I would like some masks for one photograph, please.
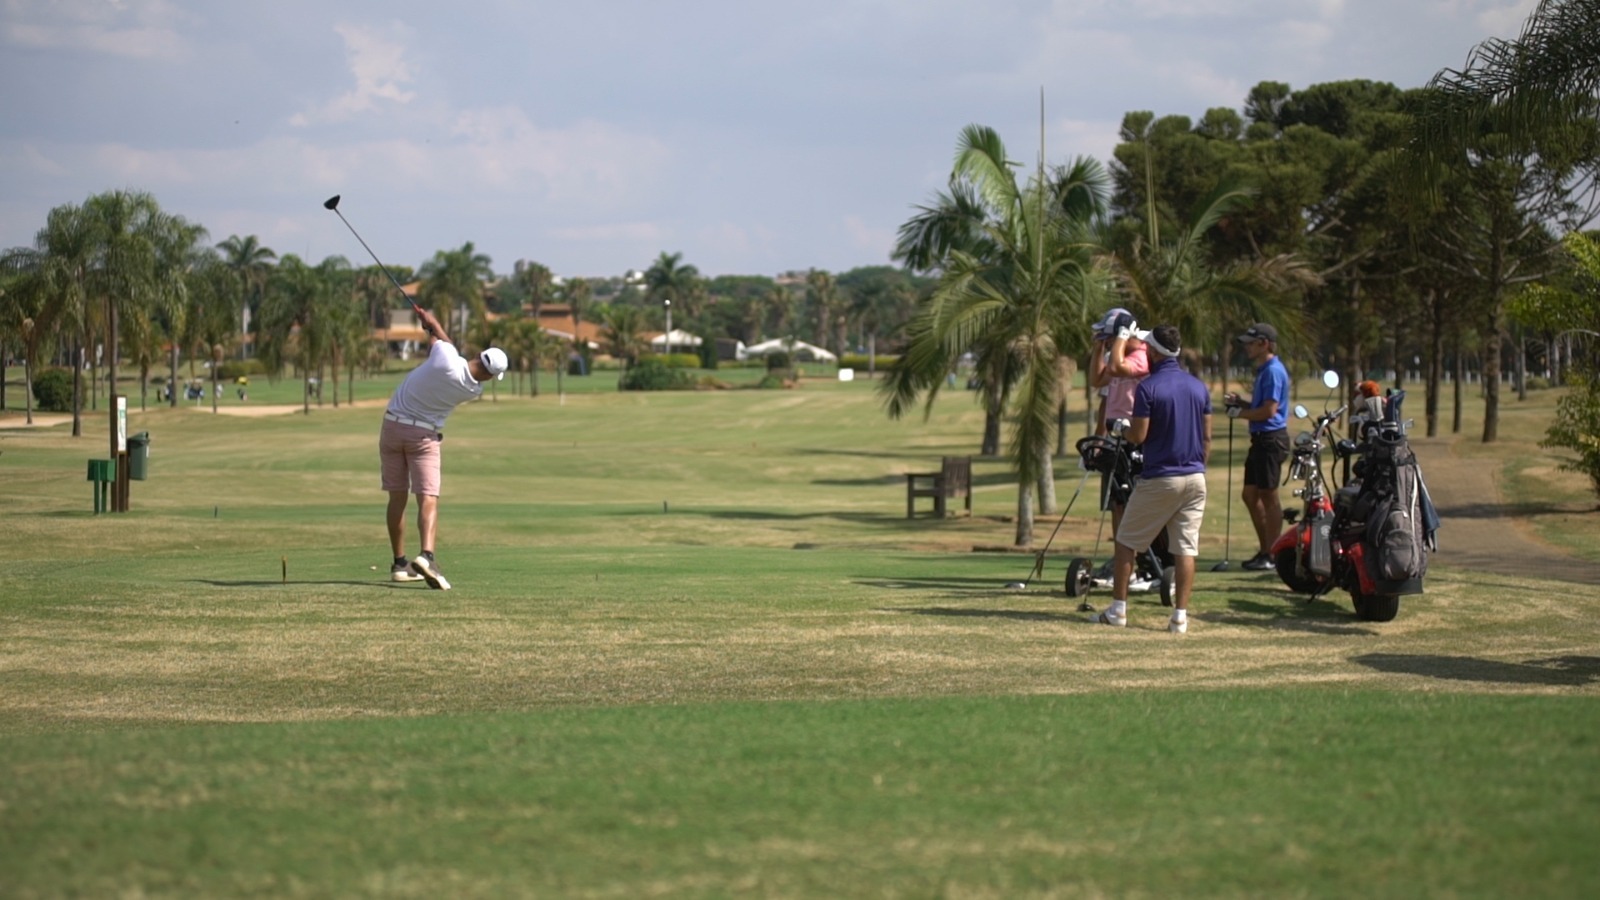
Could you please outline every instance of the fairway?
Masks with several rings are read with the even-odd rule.
[[[1270,574],[1206,571],[1225,549],[1225,431],[1218,432],[1190,634],[1170,636],[1155,595],[1134,595],[1127,630],[1091,627],[1060,588],[1068,559],[1094,553],[1099,519],[1086,495],[1057,535],[1043,575],[1022,593],[1002,587],[1027,575],[1033,556],[1010,551],[1017,485],[1003,460],[975,459],[973,517],[906,520],[904,475],[976,451],[983,415],[968,393],[951,390],[924,420],[888,421],[869,380],[806,379],[798,389],[621,394],[604,374],[461,407],[446,427],[439,560],[455,591],[391,583],[375,452],[385,381],[357,382],[357,405],[239,417],[190,408],[131,413],[129,430],[151,432],[151,480],[133,483],[130,514],[93,516],[84,459],[106,454],[105,412],[86,415],[81,439],[64,426],[0,430],[0,502],[7,530],[0,582],[0,896],[136,895],[411,896],[1349,896],[1583,896],[1600,890],[1588,850],[1599,840],[1600,626],[1595,568],[1593,499],[1536,444],[1555,402],[1547,391],[1506,412],[1501,446],[1434,440],[1517,494],[1516,534],[1571,566],[1534,573],[1433,565],[1424,596],[1406,598],[1394,623],[1357,622],[1341,593],[1304,604]],[[1233,499],[1232,559],[1248,556],[1248,519]],[[1081,479],[1074,459],[1056,460],[1061,505]],[[282,405],[294,382],[259,388]],[[1039,516],[1036,547],[1057,523]]]

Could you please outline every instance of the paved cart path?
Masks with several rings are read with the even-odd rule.
[[[1443,523],[1438,534],[1440,547],[1435,559],[1441,564],[1475,570],[1545,578],[1588,584],[1600,584],[1600,564],[1579,559],[1539,539],[1527,522],[1506,512],[1505,498],[1499,483],[1499,469],[1456,456],[1455,447],[1465,436],[1451,435],[1431,438],[1412,437],[1412,445],[1421,463],[1423,475]]]

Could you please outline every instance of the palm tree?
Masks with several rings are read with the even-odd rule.
[[[807,274],[806,278],[808,298],[818,317],[818,344],[827,347],[837,353],[843,354],[846,342],[845,329],[846,325],[845,308],[840,296],[834,276],[826,271],[813,268]]]
[[[1474,48],[1463,70],[1443,69],[1430,81],[1419,116],[1414,145],[1429,160],[1464,156],[1471,137],[1485,129],[1523,135],[1556,129],[1576,118],[1593,115],[1600,86],[1600,0],[1540,0],[1516,40],[1490,39]]]
[[[485,319],[484,283],[493,278],[490,256],[476,252],[472,241],[455,250],[436,252],[435,257],[422,267],[419,274],[423,280],[421,295],[426,305],[432,310],[445,312],[440,321],[457,333],[466,333],[470,322],[462,321],[451,327],[451,312],[464,306],[471,320]]]
[[[525,292],[533,314],[536,319],[543,305],[550,299],[554,284],[554,276],[549,268],[541,264],[524,260],[518,260],[514,267],[512,281]]]
[[[593,285],[585,278],[571,278],[564,284],[562,292],[565,301],[569,307],[573,321],[573,347],[584,359],[587,372],[587,361],[590,355],[588,344],[581,336],[580,324],[593,298]]]
[[[6,254],[5,266],[19,275],[14,290],[30,307],[19,315],[32,323],[25,328],[24,344],[28,346],[30,397],[31,393],[31,371],[36,361],[38,349],[58,335],[71,335],[70,357],[74,375],[72,436],[81,436],[81,369],[79,362],[83,334],[89,320],[89,276],[99,248],[99,233],[96,219],[74,203],[52,208],[45,226],[37,233],[33,248],[14,248]]]
[[[233,235],[216,246],[222,252],[225,266],[238,279],[239,293],[239,313],[240,356],[244,357],[250,323],[252,305],[259,306],[267,279],[277,255],[273,250],[261,244],[255,234],[244,237]]]
[[[682,253],[669,254],[663,251],[644,274],[647,299],[657,301],[670,301],[681,310],[685,321],[691,319],[698,311],[695,307],[696,294],[693,289],[699,277],[698,269],[691,265],[680,265]]]
[[[7,280],[7,288],[0,292],[0,328],[14,332],[18,337],[24,360],[25,421],[33,425],[33,372],[39,358],[48,351],[51,329],[43,322],[47,312],[48,294],[46,280],[39,271],[23,269],[24,262],[33,260],[33,250],[13,250],[0,257],[0,271],[15,275]]]
[[[602,330],[602,336],[609,353],[623,362],[622,374],[619,380],[619,387],[626,379],[627,371],[648,348],[648,342],[644,336],[645,321],[643,311],[638,307],[613,305],[607,309]]]
[[[290,361],[301,368],[304,385],[303,413],[309,415],[309,401],[313,388],[311,378],[325,360],[337,314],[331,310],[341,297],[349,295],[349,264],[341,257],[330,257],[314,268],[290,253],[282,258],[271,279],[261,309],[259,336],[260,355],[270,371],[278,371]]]
[[[1079,159],[1047,179],[1041,145],[1037,174],[1025,184],[1019,184],[998,133],[976,124],[965,129],[958,143],[950,193],[903,225],[895,257],[941,271],[939,283],[910,322],[908,351],[882,387],[890,417],[901,417],[921,395],[929,408],[959,356],[972,351],[989,389],[989,410],[1009,410],[1015,424],[1009,454],[1018,479],[1016,546],[1032,544],[1035,485],[1045,510],[1053,506],[1053,468],[1050,455],[1056,413],[1063,396],[1063,362],[1087,350],[1087,317],[1104,285],[1094,259],[1093,227],[1105,204],[1108,183],[1103,169],[1093,159]]]
[[[1142,323],[1175,325],[1184,337],[1191,369],[1201,350],[1214,348],[1226,360],[1230,333],[1258,320],[1275,323],[1284,337],[1291,341],[1305,337],[1298,306],[1298,291],[1320,283],[1314,272],[1292,253],[1264,259],[1242,260],[1220,266],[1209,263],[1204,237],[1220,220],[1246,203],[1254,192],[1235,183],[1223,183],[1199,203],[1199,210],[1188,223],[1168,223],[1166,240],[1152,202],[1146,233],[1109,248],[1109,258],[1123,301]]]
[[[90,270],[90,294],[102,303],[108,358],[108,398],[115,395],[118,366],[118,324],[120,319],[153,303],[158,275],[158,244],[166,229],[182,222],[162,213],[153,196],[144,192],[117,190],[93,196],[85,203],[85,212],[96,220],[99,240],[97,264]],[[112,421],[110,439],[115,453],[116,410],[113,404],[108,411]]]

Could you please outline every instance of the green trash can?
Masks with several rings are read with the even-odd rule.
[[[150,437],[148,432],[138,432],[128,436],[127,445],[129,457],[129,468],[128,477],[132,480],[146,480],[148,474]]]

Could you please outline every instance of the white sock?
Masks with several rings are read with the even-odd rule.
[[[1113,600],[1107,612],[1112,616],[1122,618],[1126,617],[1126,600]]]
[[[1177,623],[1185,623],[1187,619],[1187,613],[1186,609],[1176,609],[1172,615],[1171,620]]]

